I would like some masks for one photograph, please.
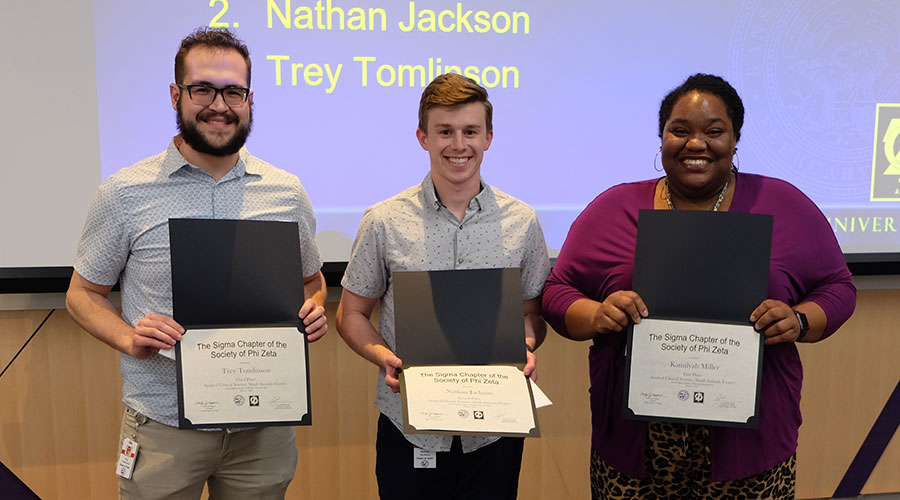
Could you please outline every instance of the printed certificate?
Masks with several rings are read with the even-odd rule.
[[[756,427],[758,410],[763,338],[750,325],[646,318],[633,327],[629,335],[629,354],[624,412],[631,418],[733,426]]]
[[[179,428],[211,428],[283,425],[310,425],[310,412],[307,342],[305,336],[295,326],[275,327],[189,329],[176,347],[179,408]]]
[[[404,368],[401,374],[401,390],[405,425],[404,433],[446,433],[475,435],[534,436],[537,429],[533,397],[527,379],[519,368],[509,365],[446,365],[442,366],[416,366]]]

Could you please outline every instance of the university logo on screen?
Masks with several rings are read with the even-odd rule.
[[[873,163],[871,197],[871,201],[900,201],[900,147],[898,139],[900,135],[900,104],[894,103],[878,103],[876,110],[876,117],[875,136],[873,152]]]

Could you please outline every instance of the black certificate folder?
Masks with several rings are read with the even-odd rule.
[[[185,327],[206,327],[256,325],[297,325],[297,312],[304,301],[304,293],[297,222],[203,219],[169,219],[173,294],[173,307],[176,320]]]
[[[281,425],[311,425],[307,341],[297,314],[304,300],[303,280],[298,227],[296,222],[200,219],[169,219],[174,319],[186,329],[185,337],[175,345],[180,428],[234,428]]]
[[[639,217],[634,270],[633,288],[642,298],[655,317],[747,323],[750,314],[767,296],[773,217],[769,215],[729,212],[711,212],[667,210],[641,210]]]
[[[397,355],[408,365],[495,364],[525,364],[523,305],[520,268],[465,270],[406,272],[396,272],[392,274],[395,309],[395,331]]]
[[[661,210],[642,210],[639,215],[633,282],[633,290],[639,294],[649,309],[650,315],[639,324],[628,327],[627,364],[623,412],[626,418],[669,421],[696,424],[755,428],[758,424],[759,400],[764,336],[754,330],[749,320],[750,314],[767,296],[773,221],[772,215],[740,213]]]

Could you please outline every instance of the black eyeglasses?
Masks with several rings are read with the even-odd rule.
[[[176,84],[179,88],[187,90],[189,97],[193,103],[202,106],[209,106],[214,102],[218,94],[221,93],[224,103],[230,107],[234,108],[243,106],[246,102],[249,96],[250,88],[234,87],[218,88],[207,85],[192,85]]]

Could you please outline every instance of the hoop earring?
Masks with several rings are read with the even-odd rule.
[[[653,162],[653,166],[654,170],[658,172],[662,172],[663,168],[657,166],[657,160],[659,157],[661,153],[661,147],[660,147],[654,157]]]
[[[733,160],[732,164],[732,168],[733,172],[738,173],[739,169],[740,162],[738,154],[736,149],[733,156],[737,161],[737,165]]]

